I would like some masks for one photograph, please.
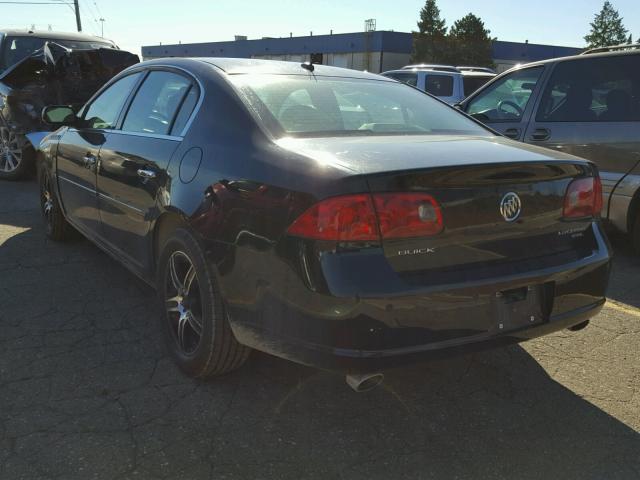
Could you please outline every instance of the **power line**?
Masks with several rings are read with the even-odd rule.
[[[98,4],[96,0],[94,0],[93,3],[96,8],[98,13],[100,17],[103,17],[103,15],[100,8],[99,8]]]
[[[70,3],[69,3],[50,1],[0,1],[0,4],[4,4],[27,5],[74,5]]]
[[[89,14],[93,19],[93,25],[90,21],[88,22],[91,27],[91,29],[97,37],[99,34],[97,28],[98,20],[94,14],[94,12],[89,8],[90,6],[89,2],[85,0],[83,2],[85,14],[86,18]]]

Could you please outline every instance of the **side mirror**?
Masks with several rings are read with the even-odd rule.
[[[77,123],[77,117],[75,111],[69,106],[46,106],[42,112],[42,119],[44,123],[54,126],[71,126]]]

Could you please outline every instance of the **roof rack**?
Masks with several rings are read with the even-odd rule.
[[[624,44],[606,47],[602,47],[590,49],[585,51],[581,55],[610,52],[623,50],[627,50],[640,49],[640,42],[635,44]]]
[[[409,65],[402,67],[402,70],[428,70],[448,72],[453,72],[455,73],[460,71],[456,67],[448,65],[432,64],[427,64],[424,63],[420,64],[415,64]]]
[[[456,68],[461,71],[464,72],[480,72],[491,73],[496,74],[495,70],[487,67],[467,66],[457,66]]]

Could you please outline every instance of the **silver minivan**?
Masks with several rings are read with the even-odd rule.
[[[463,111],[510,138],[579,156],[594,161],[600,169],[605,197],[603,216],[614,229],[632,235],[634,247],[640,255],[640,44],[587,51],[582,55],[560,58],[519,66],[498,76],[458,105]]]

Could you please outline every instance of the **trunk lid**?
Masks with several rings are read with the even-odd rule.
[[[410,273],[443,270],[490,267],[508,262],[526,268],[526,261],[556,255],[578,255],[581,250],[590,252],[589,234],[590,220],[567,221],[563,217],[564,198],[569,184],[575,177],[593,175],[591,164],[576,162],[549,161],[545,162],[524,162],[458,166],[371,175],[368,180],[371,192],[424,192],[434,197],[441,206],[444,230],[436,236],[383,240],[383,247],[386,258],[396,271]]]

